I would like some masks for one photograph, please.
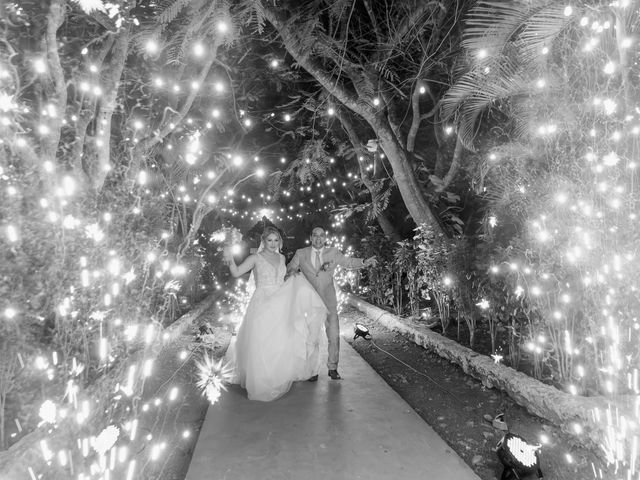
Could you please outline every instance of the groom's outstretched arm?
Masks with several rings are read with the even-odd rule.
[[[378,263],[374,256],[367,259],[349,257],[345,256],[341,251],[337,251],[336,256],[336,263],[348,269],[358,269],[369,266],[374,266]]]

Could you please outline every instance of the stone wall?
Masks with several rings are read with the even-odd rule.
[[[605,425],[605,411],[610,408],[614,410],[613,419],[623,416],[628,419],[635,418],[625,405],[620,403],[613,404],[611,400],[600,397],[584,397],[572,395],[537,380],[500,363],[496,363],[492,358],[478,353],[426,327],[421,323],[408,319],[398,317],[384,310],[374,306],[355,296],[349,295],[347,302],[368,316],[371,320],[392,331],[396,331],[419,345],[460,366],[465,373],[481,381],[486,387],[499,389],[505,392],[517,403],[532,413],[560,427],[564,431],[577,437],[578,441],[604,458],[604,445],[611,445],[611,437],[615,437],[619,427]],[[594,421],[594,411],[597,407],[601,413],[601,422]],[[577,422],[584,430],[578,435],[573,427]]]

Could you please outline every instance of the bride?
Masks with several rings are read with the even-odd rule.
[[[261,245],[257,253],[251,255],[241,264],[237,266],[230,252],[225,252],[225,260],[235,278],[252,270],[257,286],[249,303],[236,337],[231,342],[226,355],[227,364],[233,373],[231,383],[237,383],[247,390],[249,400],[272,401],[286,393],[294,381],[317,378],[319,367],[319,345],[321,329],[328,311],[316,291],[302,275],[293,276],[284,281],[286,269],[284,256],[279,252],[282,245],[282,239],[278,230],[273,227],[266,227],[262,235]]]

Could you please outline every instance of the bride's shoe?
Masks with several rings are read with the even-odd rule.
[[[316,382],[318,379],[318,374],[315,375],[310,377],[307,381],[310,382]]]

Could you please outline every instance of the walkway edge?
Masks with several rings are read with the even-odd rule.
[[[612,416],[624,415],[627,420],[634,419],[633,413],[621,405],[615,405],[604,397],[585,397],[575,396],[543,383],[500,363],[495,363],[490,357],[478,353],[410,319],[402,318],[373,305],[350,293],[347,297],[347,303],[358,309],[376,323],[388,329],[399,333],[428,350],[460,366],[465,373],[479,380],[488,388],[494,388],[504,391],[517,403],[525,408],[531,413],[545,419],[578,439],[580,443],[591,449],[598,455],[604,456],[604,446],[615,445],[615,441],[619,441],[615,434],[620,428],[613,425],[607,429],[603,420],[600,424],[594,420],[594,409],[599,409],[602,418],[606,417],[605,411],[611,408],[617,411]],[[574,428],[577,422],[584,430],[578,436]],[[630,435],[626,439],[630,447]]]

